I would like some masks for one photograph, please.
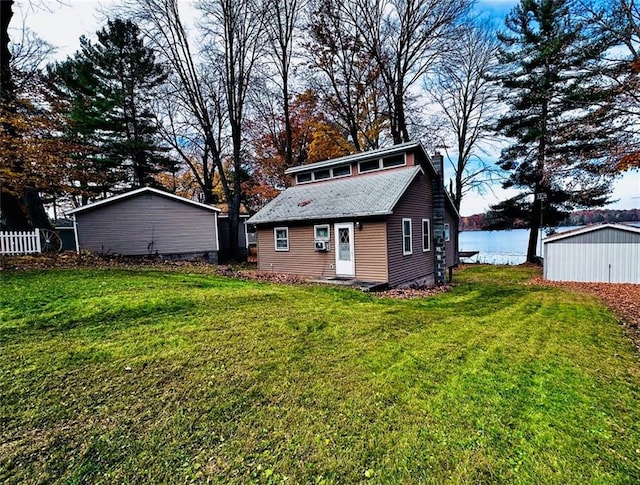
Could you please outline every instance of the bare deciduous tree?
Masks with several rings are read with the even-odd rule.
[[[248,108],[248,102],[253,83],[258,60],[264,53],[263,49],[266,40],[263,21],[265,13],[264,4],[259,0],[203,0],[199,5],[205,16],[202,27],[210,42],[205,51],[210,63],[218,66],[221,70],[220,78],[224,95],[231,142],[231,158],[232,166],[227,174],[220,170],[220,177],[229,208],[230,238],[236,242],[238,238],[240,206],[242,198],[242,177],[244,173],[245,141],[243,136]],[[237,257],[237,248],[232,248],[232,257]]]
[[[411,98],[411,90],[424,75],[450,48],[450,43],[457,42],[454,27],[471,5],[471,0],[354,0],[341,4],[342,10],[356,29],[365,47],[376,62],[384,88],[384,95],[388,111],[389,125],[394,144],[411,141],[410,124],[408,117],[408,102]]]
[[[178,0],[127,0],[126,5],[128,13],[135,18],[171,68],[171,72],[164,102],[157,105],[162,108],[160,113],[165,121],[165,138],[190,168],[201,189],[204,203],[213,203],[214,174],[216,170],[223,174],[220,138],[221,112],[215,90],[206,90],[203,73],[199,67],[179,11]]]
[[[286,164],[288,168],[294,164],[293,149],[293,138],[290,112],[292,72],[292,62],[296,38],[296,33],[300,19],[301,13],[305,6],[306,0],[266,0],[264,20],[265,33],[269,46],[267,53],[275,70],[275,75],[273,81],[277,86],[279,93],[285,137],[283,147],[277,147],[282,154]]]
[[[326,111],[347,134],[356,152],[379,147],[381,134],[387,123],[382,95],[382,87],[377,64],[366,48],[357,29],[334,0],[320,0],[313,5],[308,27],[309,39],[305,44],[310,69],[312,76],[310,81],[315,91],[320,93]]]
[[[640,7],[636,0],[610,0],[606,1],[582,0],[581,4],[583,17],[589,22],[594,22],[601,31],[611,38],[613,43],[619,47],[608,52],[610,69],[606,72],[608,82],[617,86],[615,101],[608,109],[615,109],[621,117],[627,117],[634,121],[621,124],[619,128],[624,134],[623,142],[614,153],[613,159],[617,162],[616,167],[621,171],[633,168],[640,169],[640,141],[636,127],[640,117]]]
[[[481,190],[492,182],[497,169],[490,164],[483,161],[481,145],[494,138],[492,122],[497,110],[498,103],[496,86],[490,80],[488,74],[497,62],[496,52],[498,44],[494,32],[489,26],[468,24],[460,27],[455,55],[449,56],[437,65],[425,84],[430,98],[440,109],[443,119],[443,130],[446,134],[446,139],[453,141],[454,157],[449,157],[455,176],[453,196],[455,206],[459,210],[464,195],[472,190]]]

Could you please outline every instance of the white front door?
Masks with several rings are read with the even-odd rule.
[[[354,227],[353,223],[336,223],[334,226],[336,259],[336,276],[355,276],[354,240],[353,242],[354,231]]]

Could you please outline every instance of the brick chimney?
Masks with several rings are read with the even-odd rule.
[[[446,250],[444,229],[445,219],[445,198],[444,175],[444,157],[437,151],[431,158],[434,167],[436,171],[436,175],[433,179],[432,184],[432,208],[433,212],[432,217],[433,222],[434,238],[435,272],[435,284],[440,287],[446,283]]]

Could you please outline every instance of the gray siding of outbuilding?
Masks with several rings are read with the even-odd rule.
[[[640,283],[640,234],[613,228],[605,228],[548,242],[544,246],[544,275],[546,279],[554,281],[599,282],[612,283]]]
[[[203,253],[217,253],[216,216],[214,212],[155,194],[143,193],[136,196],[123,199],[76,214],[78,237],[80,249],[107,254],[132,255],[183,255]]]

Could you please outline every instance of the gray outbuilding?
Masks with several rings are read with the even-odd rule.
[[[98,253],[131,256],[158,255],[171,259],[203,259],[216,264],[219,247],[217,218],[219,209],[156,189],[145,187],[75,209],[69,212],[74,218],[75,236],[79,250],[87,250]]]
[[[553,235],[543,240],[544,248],[544,279],[555,281],[596,282],[613,283],[640,283],[640,227],[623,224],[604,224],[589,226]]]

